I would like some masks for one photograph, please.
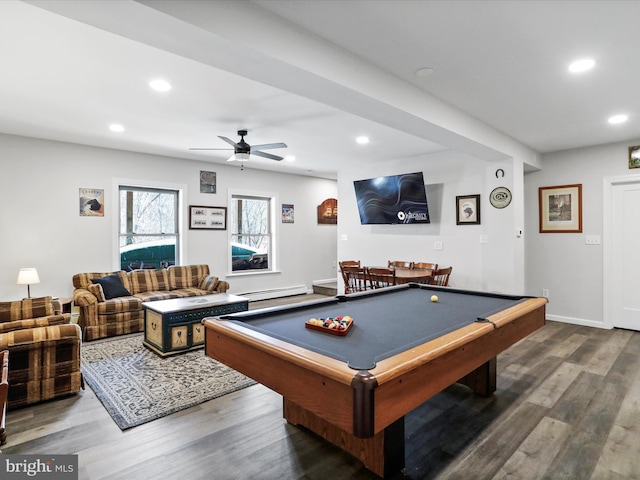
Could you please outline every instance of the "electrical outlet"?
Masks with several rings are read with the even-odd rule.
[[[549,299],[549,290],[547,289],[542,289],[542,297]]]

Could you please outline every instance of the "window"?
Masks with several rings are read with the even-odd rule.
[[[178,191],[152,188],[120,186],[119,200],[120,204],[119,240],[120,262],[122,270],[130,270],[138,268],[160,268],[178,263],[177,253],[179,250]]]
[[[229,223],[231,242],[230,247],[233,272],[246,271],[274,270],[274,262],[273,247],[274,243],[273,212],[274,199],[270,197],[232,194],[229,211]]]

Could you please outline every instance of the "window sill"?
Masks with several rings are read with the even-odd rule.
[[[278,270],[261,270],[255,269],[257,270],[245,270],[230,272],[226,273],[226,277],[254,276],[255,275],[279,274],[282,272]]]

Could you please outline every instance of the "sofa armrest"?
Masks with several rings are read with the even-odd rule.
[[[89,306],[98,302],[98,298],[92,293],[86,289],[79,288],[74,290],[73,299],[75,305],[80,307],[84,307]]]
[[[200,283],[199,288],[208,292],[215,293],[225,293],[229,288],[228,282],[221,280],[217,277],[212,275],[207,275],[202,279]]]
[[[0,333],[3,333],[20,330],[41,327],[45,327],[55,325],[61,325],[70,323],[71,317],[71,313],[62,314],[32,319],[20,320],[0,323]]]
[[[99,299],[92,293],[88,289],[78,288],[74,290],[74,304],[79,309],[78,323],[83,329],[83,330],[90,326],[98,326],[98,307]]]

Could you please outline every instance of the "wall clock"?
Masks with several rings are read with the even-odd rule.
[[[501,209],[507,207],[511,203],[512,197],[510,190],[505,187],[497,187],[491,192],[489,197],[491,205],[496,208]]]

